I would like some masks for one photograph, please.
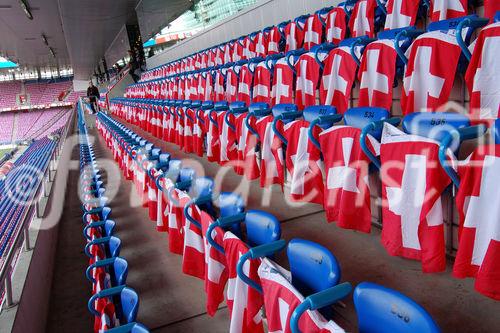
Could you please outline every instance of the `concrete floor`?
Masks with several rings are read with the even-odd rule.
[[[341,263],[343,279],[355,285],[362,281],[376,282],[400,291],[409,296],[426,308],[444,332],[497,332],[500,325],[500,304],[475,292],[472,280],[459,280],[451,277],[451,262],[446,273],[438,274],[422,274],[421,263],[389,256],[380,243],[380,232],[376,229],[369,235],[341,229],[326,222],[321,206],[309,204],[298,207],[289,207],[284,200],[280,188],[275,186],[271,192],[271,204],[263,207],[262,202],[266,196],[256,182],[242,182],[250,187],[247,207],[251,209],[263,209],[272,213],[282,221],[283,237],[287,239],[298,237],[315,241],[329,248]],[[146,209],[134,205],[134,193],[129,182],[120,177],[120,182],[107,185],[109,190],[120,190],[109,206],[113,208],[112,217],[117,223],[116,233],[122,240],[122,255],[129,263],[129,273],[127,284],[138,291],[140,298],[138,321],[143,323],[154,332],[227,332],[229,327],[227,307],[222,306],[215,318],[210,318],[205,311],[205,299],[202,281],[181,273],[181,257],[169,253],[166,234],[156,232],[154,225],[148,218]],[[72,175],[65,207],[66,217],[60,229],[47,332],[83,332],[91,329],[92,319],[86,308],[86,302],[90,296],[90,286],[84,277],[86,259],[83,253],[84,240],[81,231],[80,214],[76,193],[76,175]],[[206,175],[214,177],[219,169],[218,165],[179,151],[176,146],[164,143],[143,132],[144,136],[177,158],[191,158],[200,162],[205,168]],[[351,298],[345,300],[346,308],[337,308],[336,322],[349,331],[356,331],[356,316]],[[222,180],[222,190],[230,191],[236,188],[243,179],[230,170]],[[95,144],[96,153],[99,158],[106,159],[112,156],[99,135]],[[138,128],[131,126],[137,133],[143,133]]]

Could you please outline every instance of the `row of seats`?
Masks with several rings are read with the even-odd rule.
[[[454,164],[462,142],[480,137],[485,143],[475,148],[476,153],[495,156],[487,146],[500,143],[500,121],[496,120],[491,126],[474,126],[467,116],[451,112],[418,112],[409,114],[402,118],[390,118],[389,111],[379,108],[351,108],[341,116],[333,106],[310,106],[300,112],[295,104],[281,104],[270,108],[266,103],[254,103],[248,107],[241,102],[162,101],[133,101],[121,99],[112,103],[116,115],[161,139],[178,144],[186,153],[207,154],[207,160],[234,167],[237,173],[244,175],[250,180],[259,179],[262,187],[278,184],[284,186],[287,174],[291,200],[319,203],[323,205],[329,222],[335,222],[340,227],[370,233],[372,217],[370,196],[382,193],[382,243],[390,254],[422,261],[423,272],[440,272],[446,269],[446,245],[445,232],[452,235],[453,229],[445,230],[441,197],[452,182],[466,196],[470,196],[471,186],[462,187]],[[458,277],[480,277],[484,256],[478,261],[471,261],[468,252],[473,249],[459,238],[454,275]],[[498,299],[500,294],[494,273],[486,269],[485,287],[476,285],[476,289],[487,296]],[[489,229],[489,235],[472,243],[474,248],[482,248],[495,238],[494,229]],[[467,175],[482,175],[482,166],[477,164],[466,166],[471,168]],[[380,181],[369,185],[367,177],[378,168]],[[415,173],[412,156],[420,156],[418,164],[423,173]],[[467,206],[457,198],[457,211],[467,211]],[[424,184],[417,197],[415,189],[416,184]],[[427,232],[418,231],[425,225],[433,226]],[[461,231],[465,216],[459,214]],[[419,199],[419,195],[425,197],[428,202]],[[158,156],[147,156],[154,161]]]
[[[431,23],[426,31],[418,30],[413,27],[395,29],[381,32],[376,40],[363,36],[344,40],[338,45],[327,43],[314,46],[309,50],[303,49],[291,51],[285,54],[273,54],[264,58],[258,57],[201,70],[187,71],[164,78],[128,86],[125,97],[132,98],[174,99],[227,101],[263,102],[273,105],[284,103],[295,103],[302,109],[307,106],[318,104],[335,106],[340,113],[344,113],[351,102],[353,88],[358,80],[358,107],[380,107],[391,110],[393,114],[407,114],[411,112],[442,109],[450,99],[457,73],[464,74],[471,101],[469,107],[471,116],[480,119],[495,119],[499,117],[500,94],[495,85],[477,83],[494,79],[497,75],[497,64],[495,53],[498,46],[494,37],[500,35],[500,23],[487,24],[488,20],[472,15]],[[392,104],[398,82],[402,82],[400,107]],[[483,26],[472,52],[468,48],[474,32]]]
[[[315,46],[326,42],[338,45],[341,41],[348,37],[358,37],[367,36],[373,39],[379,32],[417,25],[418,21],[426,21],[428,16],[431,22],[435,22],[460,17],[467,16],[474,5],[471,1],[461,1],[445,2],[439,1],[434,7],[434,1],[422,0],[390,0],[386,1],[372,0],[349,0],[339,4],[335,7],[328,7],[320,9],[313,14],[305,14],[290,21],[286,21],[221,44],[194,53],[178,60],[150,69],[142,74],[141,81],[147,81],[162,78],[175,74],[180,74],[190,71],[198,70],[256,57],[264,57],[278,53],[282,53],[303,48],[308,50]],[[484,16],[491,19],[500,8],[499,4],[494,1],[484,1]]]
[[[332,306],[350,294],[352,287],[348,282],[340,283],[341,269],[335,257],[328,249],[314,242],[296,238],[287,242],[281,238],[281,225],[273,215],[261,210],[246,210],[242,199],[238,194],[226,192],[215,194],[213,178],[196,176],[194,169],[183,166],[181,161],[175,159],[129,129],[125,125],[103,113],[98,113],[98,128],[127,179],[132,180],[152,221],[156,222],[158,231],[168,231],[169,251],[183,256],[183,272],[204,280],[207,297],[207,311],[212,317],[223,300],[223,291],[227,281],[227,300],[231,315],[231,331],[262,332],[261,306],[265,307],[268,331],[315,332],[319,331],[338,332],[344,331],[335,322]],[[354,299],[360,332],[438,332],[438,327],[424,309],[407,297],[393,290],[368,282],[362,282],[354,289]],[[290,272],[274,261],[276,253],[285,250]]]
[[[124,258],[120,257],[121,241],[118,237],[114,236],[115,222],[110,219],[111,210],[107,204],[107,200],[105,196],[105,188],[92,146],[89,141],[84,119],[80,113],[79,125],[80,135],[80,169],[81,173],[80,182],[83,217],[83,234],[87,242],[84,251],[89,259],[89,265],[85,273],[92,286],[92,295],[88,302],[88,308],[91,314],[95,316],[94,325],[94,332],[104,332],[123,333],[127,332],[142,333],[150,332],[143,325],[135,322],[138,311],[139,301],[137,293],[131,288],[126,285],[126,281],[128,273],[128,263]]]
[[[33,142],[13,164],[10,171],[0,179],[0,259],[9,252],[12,242],[20,231],[27,214],[29,214],[33,204],[37,202],[38,196],[43,189],[41,185],[45,180],[44,176],[58,144],[58,136],[56,135],[51,138],[45,137],[39,140]]]

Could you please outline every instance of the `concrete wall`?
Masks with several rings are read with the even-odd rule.
[[[339,0],[263,0],[256,4],[211,27],[195,36],[177,44],[164,52],[147,59],[148,68],[153,68],[160,65],[183,57],[200,50],[205,49],[264,28],[271,25],[275,25],[279,23],[307,13],[312,13],[317,10],[326,7],[336,5],[342,1]]]

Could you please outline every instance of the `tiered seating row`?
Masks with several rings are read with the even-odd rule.
[[[80,166],[81,172],[80,183],[83,215],[82,219],[84,223],[83,234],[87,241],[85,252],[89,259],[89,265],[85,273],[92,286],[92,296],[88,302],[88,310],[95,316],[94,327],[94,332],[126,332],[145,333],[150,332],[142,325],[135,322],[139,305],[139,299],[137,293],[131,288],[126,285],[126,281],[128,273],[128,264],[126,260],[119,256],[121,247],[121,240],[113,235],[115,224],[110,218],[111,210],[107,205],[107,200],[105,196],[105,187],[101,177],[100,170],[92,146],[89,141],[84,119],[81,113],[79,122],[80,138]]]
[[[206,177],[197,177],[193,169],[182,166],[182,161],[173,159],[168,152],[163,152],[119,122],[100,112],[98,118],[98,128],[123,171],[125,177],[133,181],[144,206],[148,209],[151,220],[157,222],[157,231],[168,231],[169,251],[183,256],[183,272],[204,280],[207,294],[207,313],[213,317],[223,299],[223,292],[227,282],[227,300],[231,315],[231,329],[238,331],[263,332],[260,308],[265,304],[268,331],[317,332],[344,332],[335,322],[330,306],[350,294],[351,288],[348,282],[340,283],[340,268],[334,255],[320,245],[303,239],[293,239],[287,244],[281,237],[281,225],[275,217],[263,211],[245,209],[242,199],[238,194],[222,192],[218,195],[213,194],[214,180]],[[411,329],[437,332],[438,328],[425,310],[403,295],[387,288],[364,281],[355,288],[354,297],[361,332],[364,327],[383,327],[388,331],[399,331]],[[398,304],[415,315],[404,323],[392,314],[390,309],[372,298],[376,294],[391,304]],[[273,254],[286,248],[291,272],[287,271],[271,259]]]

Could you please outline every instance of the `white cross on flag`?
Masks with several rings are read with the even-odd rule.
[[[324,200],[324,206],[328,222],[336,222],[339,227],[369,233],[371,228],[370,191],[368,181],[369,160],[362,150],[359,139],[362,130],[349,126],[333,126],[320,133],[319,140],[322,150],[326,173],[326,182]],[[379,143],[372,137],[368,135],[367,145],[375,155],[379,155]],[[338,149],[331,149],[331,147],[338,147]]]
[[[402,28],[414,25],[416,20],[417,15],[420,2],[412,0],[388,0],[386,6],[387,10],[387,14],[385,24],[385,30],[389,30],[393,29]]]
[[[224,64],[228,63],[232,61],[232,48],[233,44],[228,42],[224,46],[224,59],[223,57]]]
[[[366,35],[373,39],[375,33],[374,22],[375,13],[375,9],[377,6],[376,0],[362,0],[357,2],[351,14],[349,25],[352,37],[360,37]]]
[[[272,127],[273,116],[269,115],[261,118],[255,121],[255,125],[254,127],[258,133],[261,141],[260,182],[261,187],[267,187],[273,184],[279,184],[283,185],[283,180],[280,176],[281,172],[278,171],[283,169],[283,150],[280,142],[273,132]],[[282,131],[282,124],[280,121],[277,125],[279,130]]]
[[[227,302],[230,313],[230,324],[229,333],[243,333],[247,332],[258,333],[263,333],[262,315],[260,311],[263,304],[262,295],[257,291],[242,281],[238,276],[236,270],[238,262],[241,256],[248,251],[248,247],[236,236],[230,232],[226,232],[224,235],[223,245],[228,269]],[[245,262],[243,269],[246,275],[255,281],[259,281],[257,271],[261,261],[260,259],[252,259]]]
[[[251,59],[255,57],[255,45],[252,37],[250,36],[246,36],[243,41],[243,48],[242,59]]]
[[[498,84],[498,76],[500,72],[500,22],[485,27],[480,33],[476,40],[474,50],[465,77],[466,82],[469,90],[471,114],[480,119],[495,119],[500,117],[500,84]]]
[[[208,119],[207,120],[205,120],[209,122],[208,126],[207,137],[207,159],[211,162],[220,162],[220,154],[221,146],[220,137],[220,133],[216,125]],[[211,113],[216,120],[217,124],[222,124],[224,115],[225,113],[212,111]]]
[[[255,56],[258,57],[266,57],[267,55],[268,37],[268,33],[263,31],[261,31],[256,34],[254,41],[255,41]]]
[[[236,101],[238,98],[238,73],[241,67],[237,66],[232,67],[234,68],[229,68],[226,73],[226,100],[230,103]]]
[[[196,226],[184,217],[184,247],[182,263],[182,269],[183,273],[196,277],[203,280],[205,279],[205,249],[202,230]],[[190,205],[189,212],[192,217],[201,224],[201,211],[199,207],[195,205]]]
[[[238,89],[237,98],[238,101],[242,101],[249,105],[251,101],[251,92],[253,81],[253,74],[250,69],[248,64],[244,64],[241,68],[239,75]]]
[[[431,0],[431,5],[429,13],[432,22],[443,20],[460,17],[467,16],[467,0]]]
[[[252,97],[253,102],[263,102],[271,104],[271,72],[267,68],[264,61],[258,64],[254,72],[253,93],[253,99]]]
[[[243,55],[243,40],[239,39],[240,40],[235,41],[232,51],[232,61],[235,62],[241,60]]]
[[[423,111],[433,111],[448,102],[453,84],[458,63],[462,51],[458,45],[455,37],[438,31],[432,31],[419,36],[415,40],[406,53],[409,60],[405,72],[403,80],[403,88],[401,100],[402,109],[404,115],[414,112]]]
[[[320,103],[326,105],[332,105],[336,107],[338,113],[344,113],[348,107],[348,103],[355,77],[357,65],[351,55],[348,47],[339,47],[330,51],[324,62],[323,74],[320,85]]]
[[[287,139],[288,143],[286,150],[286,166],[291,178],[290,192],[292,200],[310,202],[321,204],[323,203],[323,165],[320,156],[319,150],[310,142],[308,132],[309,122],[302,120],[295,120],[285,125],[283,129],[283,136]],[[317,137],[319,133],[319,127],[315,127],[313,134]]]
[[[381,40],[370,43],[365,49],[361,60],[361,64],[358,73],[358,79],[360,83],[359,92],[359,99],[358,106],[363,107],[381,107],[390,110],[392,105],[392,99],[393,85],[396,69],[397,54],[393,45],[392,41],[386,40]]]
[[[320,19],[317,14],[313,14],[306,20],[304,32],[304,37],[303,48],[306,50],[310,50],[312,46],[316,45],[321,44],[322,38],[323,27]]]
[[[438,157],[439,143],[430,139],[414,135],[409,135],[385,122],[383,131],[380,149],[382,190],[382,214],[383,220],[382,243],[391,255],[403,257],[422,261],[423,272],[442,272],[446,267],[445,246],[441,199],[441,194],[450,183],[450,179],[439,163]]]
[[[294,73],[292,69],[288,65],[285,58],[280,58],[276,63],[273,70],[272,100],[272,105],[283,103],[293,103],[293,95]],[[293,64],[293,56],[290,58]]]
[[[183,223],[184,219],[183,210],[185,205],[189,202],[190,198],[185,192],[177,189],[172,190],[172,197],[178,201],[178,206],[175,202],[171,202],[167,199],[163,215],[167,218],[168,222],[168,238],[169,248],[170,252],[182,255],[184,246]]]
[[[481,293],[496,300],[500,300],[500,193],[497,188],[500,181],[500,145],[479,146],[465,162],[460,165],[458,169],[461,181],[456,200],[459,216],[459,246],[453,270],[454,275],[460,278],[475,277],[475,289]]]
[[[295,66],[297,75],[296,82],[296,91],[295,102],[300,110],[304,109],[306,106],[315,105],[316,103],[316,89],[319,78],[320,66],[316,61],[312,52],[301,55],[296,65]],[[322,61],[324,58],[324,54],[322,53],[317,55]]]
[[[292,278],[290,272],[268,258],[264,258],[258,269],[258,272],[263,290],[264,300],[264,307],[266,311],[267,324],[269,332],[278,333],[291,333],[290,323],[292,314],[297,307],[304,301],[304,297],[292,284]],[[343,329],[331,320],[326,320],[319,311],[313,311],[307,310],[300,318],[298,325],[301,332],[316,333],[344,333]]]
[[[299,27],[299,23],[292,21],[285,27],[284,33],[286,42],[285,49],[285,53],[292,50],[300,49],[302,46],[304,37],[304,33],[302,29]]]
[[[326,31],[326,41],[337,45],[345,38],[347,26],[346,21],[346,14],[344,10],[339,7],[335,7],[327,15],[325,31]]]

